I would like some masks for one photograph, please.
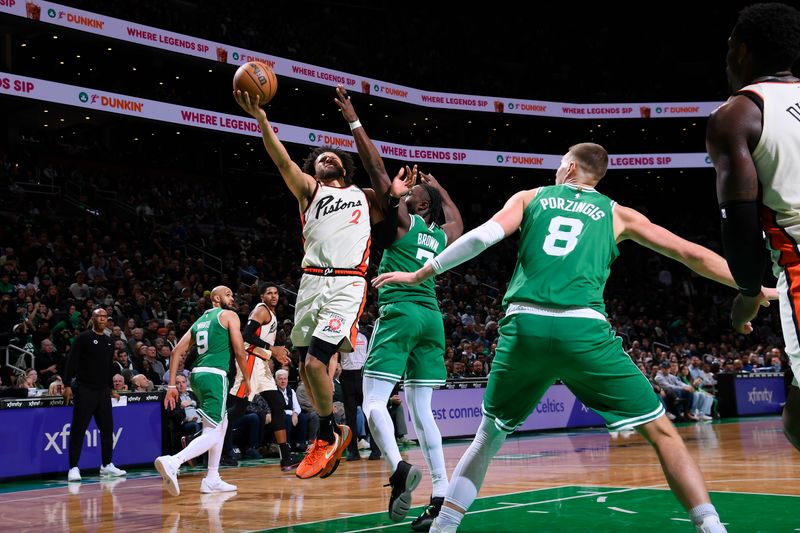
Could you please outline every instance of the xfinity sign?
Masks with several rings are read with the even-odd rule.
[[[53,451],[60,455],[64,453],[68,448],[71,423],[65,423],[60,431],[51,433],[45,432],[45,437],[47,442],[44,448],[44,452]],[[84,446],[88,448],[98,447],[100,440],[100,430],[96,428],[92,430],[86,430],[85,435]],[[112,434],[112,448],[116,449],[117,444],[124,428],[119,426]]]

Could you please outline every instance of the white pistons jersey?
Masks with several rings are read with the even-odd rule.
[[[262,325],[257,329],[256,334],[259,338],[271,346],[275,344],[275,342],[277,331],[277,319],[274,313],[270,312],[270,321]],[[260,302],[254,307],[247,320],[251,320],[255,313],[261,306],[266,307],[266,303]],[[249,353],[251,349],[250,344],[245,342],[245,348]]]
[[[244,346],[247,353],[247,366],[251,376],[249,387],[248,400],[252,400],[255,395],[268,390],[278,390],[268,362],[253,353],[255,346],[245,342]],[[256,331],[256,335],[270,346],[274,345],[277,332],[277,316],[270,311],[270,320],[266,323],[261,325]],[[237,364],[235,382],[230,390],[231,394],[240,398],[245,398],[245,391],[242,385],[243,377],[242,371]],[[259,306],[267,306],[261,301],[253,310],[248,318],[251,319]]]
[[[800,82],[762,82],[745,87],[739,92],[757,96],[753,100],[761,103],[763,114],[763,128],[759,142],[752,154],[762,191],[761,221],[768,239],[776,276],[788,265],[800,262],[800,251],[797,246],[800,241]]]
[[[354,185],[340,188],[318,184],[311,201],[301,216],[304,247],[303,267],[330,269],[355,270],[365,274],[368,264],[371,225],[368,200],[363,190]],[[319,275],[330,275],[321,271]]]

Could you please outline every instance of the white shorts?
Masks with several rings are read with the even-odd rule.
[[[301,280],[295,307],[295,322],[291,334],[291,341],[295,347],[309,347],[312,336],[335,345],[339,345],[342,352],[352,352],[356,343],[357,323],[366,302],[367,281],[359,276],[320,276],[304,274]]]
[[[800,316],[800,289],[795,286],[793,295],[785,277],[785,273],[782,271],[778,277],[777,289],[779,296],[779,306],[781,322],[785,344],[785,349],[794,375],[793,386],[800,386],[800,342],[798,338],[798,324],[794,321],[795,309]],[[800,283],[800,280],[795,280],[795,283]]]
[[[255,395],[267,390],[278,390],[268,362],[254,355],[248,355],[248,365],[251,376],[248,400],[252,401]],[[237,366],[237,372],[233,386],[230,390],[230,394],[242,398],[244,397],[244,390],[242,386],[243,376],[241,369]]]

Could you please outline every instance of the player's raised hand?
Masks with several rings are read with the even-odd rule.
[[[341,111],[344,118],[347,122],[356,122],[358,119],[349,95],[343,85],[339,84],[336,89],[337,96],[334,101]]]
[[[258,121],[266,120],[266,113],[260,106],[260,95],[256,95],[253,99],[247,91],[235,90],[233,93],[235,100],[240,107]]]
[[[419,175],[421,183],[425,183],[433,187],[438,190],[440,190],[441,186],[437,179],[431,174],[427,174],[420,171]]]
[[[401,167],[391,184],[389,192],[391,196],[398,198],[407,194],[416,182],[417,176],[417,165],[414,165],[413,169],[406,165],[405,167]]]

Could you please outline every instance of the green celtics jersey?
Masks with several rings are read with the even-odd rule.
[[[610,266],[619,254],[614,238],[612,209],[615,202],[591,188],[570,185],[543,186],[525,210],[520,228],[521,234],[517,263],[503,303],[527,302],[542,306],[560,309],[569,308],[591,308],[605,314],[603,295],[604,287],[610,272]]]
[[[224,309],[215,307],[204,312],[202,316],[192,325],[191,332],[197,346],[198,356],[194,367],[210,367],[228,371],[231,357],[230,339],[228,330],[219,323],[219,316]]]
[[[436,256],[443,251],[447,243],[446,235],[441,227],[434,223],[427,227],[423,218],[417,215],[411,215],[411,222],[408,232],[385,250],[377,274],[394,271],[413,272],[424,266],[427,260]],[[438,302],[436,298],[434,278],[430,278],[417,286],[394,284],[387,285],[379,289],[378,305],[400,302],[416,302],[426,304],[434,309],[438,309]]]

